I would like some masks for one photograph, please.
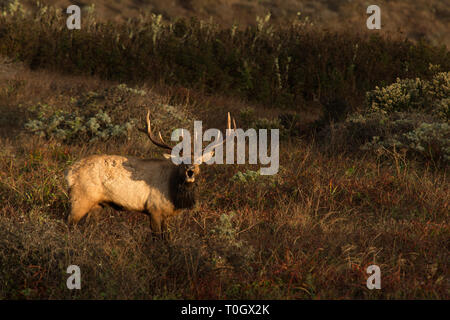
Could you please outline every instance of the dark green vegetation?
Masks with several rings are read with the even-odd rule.
[[[312,28],[304,20],[283,28],[266,24],[236,32],[196,20],[160,24],[155,16],[123,24],[96,24],[89,18],[81,31],[66,31],[64,16],[48,11],[31,18],[17,13],[0,17],[0,54],[7,56],[0,64],[0,298],[170,299],[174,298],[215,299],[311,299],[373,298],[448,299],[449,186],[447,168],[448,140],[449,53],[442,48],[373,36],[326,32]],[[174,127],[192,128],[192,119],[204,120],[204,127],[225,128],[226,111],[231,111],[242,127],[279,127],[283,134],[280,149],[280,173],[270,177],[259,176],[254,165],[205,166],[199,191],[201,200],[198,207],[172,220],[172,240],[152,242],[148,216],[108,209],[72,229],[65,224],[69,206],[63,172],[71,163],[87,155],[106,153],[158,158],[160,154],[136,128],[149,107],[153,112],[156,125],[167,138]],[[73,292],[66,288],[66,268],[73,263],[82,268],[82,290]],[[365,268],[373,263],[382,267],[382,290],[367,290]],[[321,116],[308,120],[308,114],[316,112]]]
[[[241,30],[221,28],[214,24],[196,20],[179,20],[172,23],[164,23],[156,15],[148,15],[123,24],[95,23],[92,17],[84,17],[82,30],[76,31],[68,30],[65,23],[67,15],[50,9],[41,9],[32,17],[23,17],[20,13],[0,19],[0,53],[27,63],[33,69],[44,68],[75,75],[96,75],[106,79],[125,81],[140,81],[144,80],[199,89],[207,93],[220,92],[241,97],[270,106],[298,109],[315,99],[321,102],[325,108],[337,100],[345,100],[345,108],[355,109],[362,104],[366,92],[378,85],[390,84],[398,78],[430,77],[429,64],[440,65],[444,71],[450,69],[450,55],[445,49],[431,47],[423,43],[415,45],[405,40],[389,40],[378,36],[356,35],[350,32],[339,33],[320,31],[303,21],[296,21],[285,27],[272,26],[269,19],[261,18],[256,26]]]

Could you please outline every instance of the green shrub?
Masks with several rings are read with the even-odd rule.
[[[17,9],[6,11],[0,18],[0,54],[23,61],[33,68],[46,68],[72,74],[96,75],[103,78],[122,81],[142,81],[175,85],[238,96],[269,106],[297,109],[305,106],[316,97],[345,100],[350,107],[355,109],[363,103],[366,92],[382,82],[392,82],[397,77],[427,79],[431,74],[428,64],[440,65],[443,70],[450,70],[450,55],[445,49],[432,47],[425,43],[414,44],[408,41],[394,40],[377,36],[357,35],[351,31],[331,32],[310,28],[309,23],[293,23],[280,26],[272,25],[268,16],[258,19],[257,24],[243,30],[235,27],[225,28],[213,22],[200,21],[196,19],[185,20],[163,21],[160,15],[144,14],[139,18],[116,24],[98,22],[91,16],[85,17],[82,30],[67,30],[65,23],[67,14],[50,7],[43,7],[33,15],[24,13]]]
[[[59,110],[47,117],[43,112],[39,113],[37,119],[30,120],[25,125],[26,129],[35,134],[48,139],[55,139],[70,143],[73,142],[87,141],[92,142],[98,140],[107,140],[114,137],[127,137],[129,132],[134,126],[134,119],[121,125],[112,123],[110,116],[101,110],[92,117],[87,117]]]
[[[147,94],[145,90],[141,90],[133,88],[128,87],[126,84],[120,84],[115,87],[119,90],[121,90],[125,92],[134,94],[142,96],[144,96]]]
[[[271,129],[279,129],[280,131],[280,135],[283,135],[284,128],[278,118],[273,119],[263,118],[258,118],[253,122],[251,127],[255,129],[255,130],[264,129],[270,130]]]
[[[427,161],[447,163],[450,159],[450,128],[448,124],[430,115],[415,113],[394,112],[390,114],[384,114],[377,112],[373,112],[364,115],[360,114],[354,114],[348,117],[345,121],[334,126],[331,131],[332,138],[331,142],[335,145],[341,145],[342,148],[350,151],[361,150],[374,152],[378,154],[383,154],[386,150],[393,151],[403,151],[406,155]]]
[[[254,108],[248,107],[247,107],[240,110],[240,124],[246,128],[250,128],[253,126],[252,125],[256,119],[255,112]]]
[[[221,215],[217,224],[210,232],[208,239],[209,246],[212,251],[212,260],[214,265],[218,268],[224,267],[228,265],[232,266],[234,268],[250,268],[249,265],[255,254],[254,248],[245,241],[239,238],[238,230],[232,220],[235,215],[233,212],[229,214],[223,214]]]
[[[411,79],[398,80],[394,83],[385,87],[375,89],[367,93],[368,110],[365,114],[357,113],[348,116],[345,121],[334,126],[329,132],[334,140],[334,144],[341,144],[346,150],[354,150],[359,149],[382,153],[387,150],[402,150],[405,154],[429,161],[447,163],[450,159],[450,132],[448,122],[450,95],[450,72],[440,72],[435,74],[431,80]]]
[[[268,129],[266,130],[275,129],[279,129],[280,138],[286,138],[295,134],[295,121],[299,121],[297,116],[293,115],[288,118],[285,114],[277,118],[270,119],[266,118],[257,118],[255,114],[255,110],[251,107],[247,107],[240,111],[240,117],[241,123],[244,128],[253,128],[258,132],[259,129]],[[286,129],[285,124],[289,126]]]
[[[367,93],[367,103],[369,108],[373,111],[387,113],[397,111],[406,111],[417,110],[437,115],[442,119],[447,120],[449,116],[450,90],[450,72],[441,72],[434,75],[430,81],[418,79],[399,79],[394,83],[385,87],[377,87],[373,90]]]
[[[236,182],[246,183],[251,181],[255,181],[259,176],[260,178],[260,172],[258,171],[248,170],[244,173],[240,172],[241,171],[238,172],[230,178],[231,181]]]
[[[378,85],[374,90],[367,93],[367,102],[371,109],[375,111],[385,112],[402,111],[413,109],[424,109],[425,97],[424,95],[425,91],[424,87],[426,86],[425,82],[418,78],[414,79],[402,79],[397,78],[396,82],[386,87],[379,88]]]
[[[446,162],[450,162],[450,126],[446,123],[422,123],[419,127],[412,131],[403,135],[409,143],[408,147],[426,157],[433,159],[442,159]]]
[[[417,127],[410,131],[402,132],[398,132],[394,134],[382,136],[373,136],[371,141],[367,142],[361,146],[361,150],[368,150],[375,151],[382,154],[384,150],[402,150],[407,153],[419,156],[423,159],[437,162],[442,161],[444,164],[450,162],[450,126],[446,123],[438,123],[422,123]],[[395,121],[388,124],[394,126],[396,125]]]

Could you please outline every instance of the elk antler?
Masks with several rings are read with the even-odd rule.
[[[151,128],[150,115],[150,111],[148,110],[146,118],[146,122],[147,128],[146,130],[142,129],[139,130],[146,133],[147,133],[148,136],[152,143],[160,147],[171,151],[172,149],[172,147],[165,143],[164,140],[163,140],[160,132],[158,132],[159,136],[161,141],[157,141],[157,139],[153,136]]]
[[[142,129],[140,128],[139,130],[147,134],[152,143],[160,147],[171,151],[172,147],[165,143],[160,132],[158,132],[158,134],[160,141],[157,140],[153,134],[151,128],[150,113],[149,109],[146,118],[146,124],[147,128],[146,129]],[[219,146],[225,143],[225,141],[231,136],[226,134],[226,138],[211,147],[210,149],[214,149]],[[229,112],[228,111],[227,127],[227,131],[231,131],[231,117]],[[236,123],[234,118],[232,119],[234,128],[233,130],[236,131]],[[220,136],[220,130],[219,132],[219,138]]]
[[[225,143],[225,142],[230,136],[229,134],[227,137],[227,131],[226,131],[226,135],[224,139],[216,144],[210,147],[210,149],[214,149],[219,146]],[[227,126],[227,130],[231,131],[231,117],[229,111],[228,113]],[[232,130],[236,131],[236,123],[234,117],[233,119],[233,123],[234,129]],[[220,130],[219,132],[219,138],[220,136]]]

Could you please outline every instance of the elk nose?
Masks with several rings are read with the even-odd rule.
[[[192,170],[188,170],[187,172],[187,176],[190,178],[192,178],[194,174],[194,171]]]

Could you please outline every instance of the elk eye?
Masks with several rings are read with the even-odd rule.
[[[192,170],[188,170],[187,172],[187,176],[190,178],[194,175],[194,171]]]

